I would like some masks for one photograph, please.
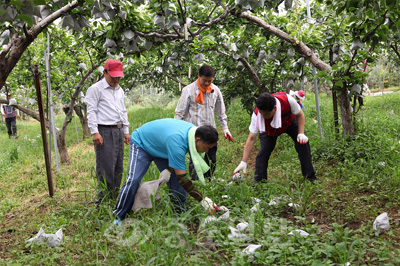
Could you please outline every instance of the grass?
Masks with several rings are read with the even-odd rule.
[[[228,142],[221,133],[218,146],[216,179],[201,188],[204,194],[213,199],[218,205],[230,208],[230,217],[202,225],[201,221],[207,216],[197,202],[188,197],[188,212],[178,217],[172,210],[166,188],[161,191],[161,199],[156,202],[155,208],[130,215],[122,229],[116,232],[110,228],[115,200],[106,200],[99,210],[95,208],[96,182],[94,175],[95,158],[91,139],[83,139],[79,128],[79,145],[77,141],[74,124],[70,124],[66,136],[71,163],[61,165],[59,173],[55,170],[53,153],[54,198],[49,198],[39,122],[18,120],[19,140],[8,139],[4,123],[0,125],[0,171],[1,175],[0,202],[0,263],[7,265],[77,265],[153,265],[246,265],[250,263],[270,265],[343,265],[348,262],[352,265],[398,265],[400,261],[399,243],[400,199],[400,142],[400,93],[394,93],[382,96],[365,98],[365,107],[357,115],[357,135],[343,139],[334,134],[331,99],[324,95],[320,95],[323,136],[319,137],[314,96],[308,92],[305,102],[306,134],[310,140],[314,166],[321,183],[313,185],[303,180],[296,152],[290,139],[285,135],[280,137],[269,164],[267,183],[252,183],[256,150],[251,156],[245,182],[228,185],[233,170],[239,162],[248,133],[249,115],[240,108],[240,100],[228,106],[228,120],[234,141]],[[176,99],[166,104],[151,107],[135,106],[129,109],[130,131],[151,120],[173,116]],[[52,249],[44,243],[27,244],[26,240],[35,235],[41,227],[48,233],[55,233],[59,228],[63,228],[64,238],[60,246]],[[388,212],[392,228],[376,237],[372,228],[375,217],[384,211]],[[235,227],[240,221],[249,223],[246,239],[229,239],[230,227]],[[270,199],[287,195],[293,203],[299,204],[299,208],[289,207],[286,200],[270,207]],[[240,254],[248,244],[262,244],[262,249],[251,256]],[[158,177],[158,170],[153,164],[143,180],[152,180]],[[309,233],[308,237],[286,235],[295,229],[301,229]],[[254,205],[252,197],[261,199],[257,212],[249,211]],[[64,116],[60,115],[55,122],[61,125]],[[128,146],[125,147],[125,166],[128,159]]]

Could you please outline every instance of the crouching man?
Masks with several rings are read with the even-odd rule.
[[[213,212],[219,208],[207,197],[203,198],[202,194],[196,189],[187,174],[185,160],[185,156],[189,151],[192,158],[194,158],[195,168],[200,180],[204,180],[203,173],[207,172],[209,167],[203,160],[201,153],[206,153],[210,148],[214,147],[218,140],[218,132],[214,127],[207,125],[196,127],[192,124],[185,121],[167,118],[149,122],[134,131],[131,136],[128,169],[127,179],[120,191],[116,207],[113,213],[120,219],[113,222],[119,225],[119,221],[125,219],[126,215],[132,208],[139,185],[143,177],[147,171],[151,162],[154,161],[160,172],[160,178],[168,181],[171,200],[178,210],[185,209],[187,193],[196,199],[209,212]]]

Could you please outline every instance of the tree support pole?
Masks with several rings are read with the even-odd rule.
[[[44,152],[45,162],[46,166],[46,170],[48,182],[49,193],[50,197],[53,197],[54,193],[52,175],[50,162],[48,145],[46,131],[46,125],[43,106],[42,92],[40,80],[40,76],[39,69],[38,65],[34,65],[34,82],[36,90],[38,104],[40,121],[41,127],[42,136]]]

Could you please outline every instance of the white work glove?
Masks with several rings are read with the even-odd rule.
[[[208,213],[209,214],[213,213],[211,212],[216,212],[218,210],[218,206],[215,204],[213,202],[210,198],[206,197],[201,201],[202,208],[203,207]]]
[[[171,174],[171,173],[168,169],[164,169],[161,173],[160,171],[159,180],[159,185],[161,185],[167,183],[169,181]]]
[[[228,138],[231,142],[233,140],[232,136],[228,128],[224,128],[226,129],[223,129],[225,139],[227,139]]]
[[[297,142],[299,142],[301,144],[306,144],[308,142],[308,138],[305,134],[301,133],[297,135]]]
[[[243,171],[244,174],[246,174],[247,163],[243,161],[241,161],[241,162],[236,169],[235,169],[233,174],[235,174],[241,171]]]

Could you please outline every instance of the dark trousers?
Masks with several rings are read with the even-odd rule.
[[[12,135],[16,136],[17,135],[16,118],[17,117],[12,117],[10,118],[5,118],[7,130],[8,132],[8,134],[11,138]]]
[[[209,150],[205,155],[204,158],[205,162],[207,163],[210,168],[210,170],[205,173],[204,172],[204,177],[209,179],[210,180],[212,176],[215,171],[216,165],[216,158],[217,148],[217,144],[215,144],[215,146],[210,149]],[[191,158],[190,157],[189,166],[189,173],[192,180],[198,180],[198,177],[196,172],[194,168],[194,165]]]
[[[259,136],[261,147],[258,154],[256,158],[256,166],[254,179],[257,181],[266,180],[267,178],[267,173],[268,163],[270,156],[276,146],[277,136],[268,136],[268,132],[264,132],[259,134]],[[288,134],[292,139],[295,145],[296,150],[300,161],[302,171],[302,175],[307,178],[311,179],[315,177],[315,172],[312,164],[310,148],[309,141],[305,144],[301,144],[297,142],[298,128],[297,120],[296,117],[289,127],[284,133]]]
[[[99,132],[103,139],[103,145],[101,146],[94,144],[96,157],[96,171],[99,183],[98,203],[104,198],[104,189],[101,188],[105,186],[111,198],[117,198],[123,173],[124,140],[124,136],[122,128],[108,128],[99,126],[98,128]]]

